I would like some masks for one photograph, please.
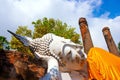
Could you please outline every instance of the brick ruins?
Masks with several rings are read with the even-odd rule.
[[[0,80],[9,80],[7,79],[12,80],[39,80],[39,78],[43,77],[46,72],[47,68],[47,63],[43,62],[45,63],[41,63],[44,61],[40,60],[37,60],[29,56],[19,52],[15,51],[9,51],[1,50],[0,53]]]
[[[110,52],[118,56],[119,56],[119,54],[117,46],[116,46],[111,34],[110,29],[108,27],[104,27],[102,31],[107,45],[109,52]]]
[[[93,47],[93,44],[90,34],[87,22],[85,18],[80,18],[79,20],[79,24],[81,32],[83,44],[84,48],[84,52],[87,54],[91,47]]]

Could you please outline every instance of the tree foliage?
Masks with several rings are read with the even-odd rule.
[[[6,37],[2,36],[0,36],[0,50],[5,49],[9,50],[10,48],[9,42],[7,41]]]
[[[118,49],[120,53],[120,41],[118,44]]]
[[[53,18],[47,19],[46,17],[44,18],[42,19],[44,20],[37,20],[36,22],[32,22],[32,23],[34,26],[33,38],[35,38],[42,37],[44,34],[49,33],[53,33],[59,36],[60,36],[70,39],[74,42],[76,43],[80,43],[79,38],[80,38],[79,34],[75,32],[75,28],[71,28],[73,27],[67,25],[66,23],[62,23],[62,21],[58,20],[54,20]]]
[[[16,32],[16,34],[19,34],[23,36],[27,36],[33,38],[39,38],[48,33],[53,33],[59,36],[60,36],[70,39],[74,42],[76,43],[80,43],[79,38],[80,38],[79,34],[75,32],[75,28],[71,28],[73,27],[67,25],[66,23],[61,23],[63,22],[59,20],[55,20],[52,18],[48,19],[45,17],[41,20],[42,19],[32,22],[33,26],[34,24],[34,29],[33,34],[31,30],[27,29],[27,27],[25,26],[19,26]],[[27,47],[26,49],[16,38],[12,37],[11,43],[11,47],[14,49],[18,49],[16,50],[21,51],[25,53],[30,53],[30,52]]]

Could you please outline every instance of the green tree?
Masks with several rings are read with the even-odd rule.
[[[55,26],[55,22],[54,19],[49,19],[49,21],[46,17],[44,18],[42,19],[44,20],[37,20],[36,22],[32,22],[32,23],[34,26],[33,38],[36,38],[41,37],[45,34],[52,32],[53,27]]]
[[[118,49],[120,53],[120,41],[118,44]]]
[[[7,41],[6,37],[2,36],[0,36],[0,50],[5,49],[5,50],[9,50],[10,48],[9,42]]]
[[[21,52],[26,53],[27,53],[31,54],[30,49],[29,51],[28,47],[26,47],[19,41],[13,36],[12,37],[12,38],[10,42],[11,46],[12,49],[16,49]],[[28,29],[27,30],[27,26],[19,26],[16,32],[16,34],[18,34],[24,36],[32,37],[32,31]]]
[[[37,20],[36,22],[32,22],[32,23],[34,26],[33,38],[35,38],[42,37],[44,34],[49,33],[53,33],[59,36],[60,36],[71,39],[72,41],[76,43],[80,43],[79,38],[80,38],[79,34],[75,32],[75,28],[72,27],[67,25],[66,23],[62,23],[62,21],[58,20],[54,20],[53,18],[47,19],[46,17],[44,18],[42,19],[44,20]]]

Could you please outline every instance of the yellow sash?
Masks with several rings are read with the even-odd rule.
[[[113,55],[113,54],[106,51],[100,48],[98,48],[94,47],[96,48],[91,48],[88,54],[88,58],[87,59],[88,64],[89,78],[90,76],[89,80],[95,79],[96,80],[120,80],[120,57]]]

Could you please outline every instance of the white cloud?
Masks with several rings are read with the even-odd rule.
[[[91,18],[89,22],[89,25],[91,33],[92,38],[95,45],[95,46],[99,47],[104,48],[107,50],[106,42],[105,41],[103,36],[102,29],[105,27],[109,27],[111,34],[116,44],[117,45],[120,40],[119,34],[120,30],[119,32],[120,29],[119,24],[120,24],[119,19],[120,21],[120,16],[117,17],[113,19],[99,18]]]
[[[105,12],[105,13],[100,16],[100,17],[105,19],[106,18],[107,19],[110,14],[110,12]]]
[[[8,37],[10,40],[10,35],[6,30],[8,29],[14,31],[18,28],[16,27],[22,25],[26,25],[31,29],[33,29],[33,27],[31,24],[31,22],[36,20],[41,19],[44,17],[59,19],[65,22],[69,25],[76,27],[76,31],[79,33],[80,32],[78,23],[78,19],[81,17],[85,17],[87,19],[89,26],[89,27],[92,37],[95,46],[101,47],[106,49],[106,44],[103,36],[101,31],[104,26],[106,26],[110,27],[111,32],[115,41],[118,43],[119,40],[120,42],[120,38],[118,36],[120,28],[118,25],[120,24],[120,16],[117,17],[113,19],[109,19],[108,15],[109,17],[110,12],[108,12],[100,16],[102,17],[98,18],[95,18],[93,13],[91,12],[95,11],[93,10],[99,8],[102,2],[101,0],[64,0],[0,0],[0,35],[2,35]]]

